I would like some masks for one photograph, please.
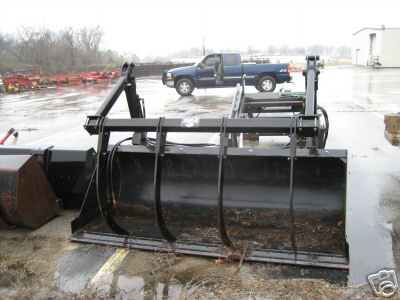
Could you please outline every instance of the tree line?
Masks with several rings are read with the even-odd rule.
[[[5,73],[17,68],[31,67],[35,67],[38,72],[43,73],[77,72],[90,69],[95,69],[110,64],[119,65],[124,61],[124,57],[115,51],[111,50],[101,50],[101,44],[103,40],[104,33],[100,26],[89,28],[84,27],[79,29],[67,28],[57,32],[51,30],[46,28],[42,29],[37,29],[29,27],[21,27],[16,34],[12,35],[0,33],[0,73]]]
[[[226,48],[217,50],[208,48],[204,49],[206,54],[218,52],[238,52],[244,55],[267,55],[273,56],[277,55],[286,56],[304,55],[315,54],[322,56],[328,56],[333,58],[350,59],[351,57],[351,48],[346,46],[328,46],[319,44],[315,44],[307,47],[297,46],[292,47],[287,45],[282,45],[278,46],[274,45],[270,45],[263,49],[256,49],[250,46],[244,51],[239,49],[231,48]],[[142,62],[161,62],[168,61],[172,58],[177,58],[198,57],[203,55],[203,49],[199,47],[192,47],[192,48],[180,50],[174,53],[168,55],[148,56],[141,59]]]
[[[101,48],[104,36],[104,32],[100,26],[76,29],[70,27],[56,32],[46,28],[39,29],[28,27],[22,27],[13,35],[0,33],[0,75],[19,68],[34,67],[38,72],[51,74],[58,73],[87,71],[94,70],[99,71],[108,66],[119,66],[125,61],[132,61],[136,63],[145,62],[169,62],[171,58],[183,58],[199,56],[203,56],[203,48],[195,47],[181,50],[171,54],[163,54],[156,56],[148,56],[141,58],[134,54],[119,53],[110,49],[105,50]],[[240,52],[245,55],[296,55],[317,54],[340,58],[351,58],[351,48],[344,46],[334,47],[336,46],[314,45],[307,47],[291,47],[287,45],[270,45],[263,49],[255,49],[249,46],[245,52],[237,49],[222,49],[218,51]],[[219,52],[206,48],[205,53]]]
[[[335,58],[351,58],[351,48],[342,45],[337,47],[330,45],[328,46],[319,44],[315,44],[307,47],[298,46],[292,47],[285,45],[277,46],[273,45],[269,45],[266,49],[262,50],[257,50],[250,47],[247,50],[247,54],[252,54],[262,52],[268,55],[299,55],[316,54],[322,56],[329,56]]]

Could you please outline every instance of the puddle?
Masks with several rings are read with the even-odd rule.
[[[85,246],[69,249],[63,252],[56,262],[56,270],[54,274],[54,282],[53,284],[55,288],[63,292],[74,294],[79,294],[87,287],[90,281],[111,255],[115,249],[111,248],[90,246],[86,245]]]
[[[128,276],[122,275],[118,277],[116,285],[115,293],[115,297],[119,299],[179,299],[182,294],[182,285],[178,283],[164,282],[150,281],[146,282],[144,278],[137,276]]]
[[[346,276],[343,272],[331,280],[337,282],[331,285],[321,278],[319,269],[312,271],[302,268],[295,268],[297,273],[290,268],[270,264],[244,263],[239,269],[239,263],[220,260],[205,259],[172,255],[172,254],[131,251],[117,270],[96,284],[91,290],[87,290],[81,295],[119,299],[183,299],[212,298],[225,299],[250,298],[254,297],[262,299],[289,296],[301,296],[305,297],[316,294],[325,290],[330,291],[332,296],[341,294],[341,286],[338,282],[338,278],[345,281]],[[291,287],[296,287],[294,291],[286,290]]]

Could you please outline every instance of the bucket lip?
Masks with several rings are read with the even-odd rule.
[[[110,233],[102,233],[80,229],[69,237],[70,241],[121,247],[131,249],[135,249],[155,251],[160,251],[198,256],[225,258],[241,260],[242,254],[232,252],[232,250],[217,244],[195,243],[188,244],[179,242],[171,243],[161,239],[141,238],[127,236]],[[292,251],[287,250],[263,249],[254,249],[244,259],[245,261],[281,263],[285,264],[340,269],[349,269],[349,260],[348,255],[331,254],[312,252],[307,252],[297,251],[296,254]]]
[[[227,156],[273,156],[290,157],[290,149],[286,148],[243,148],[227,147]],[[328,158],[347,158],[347,150],[341,149],[316,149],[312,150],[308,149],[296,149],[296,157]],[[189,147],[169,146],[165,148],[165,154],[180,155],[219,155],[219,147]],[[131,153],[155,153],[154,150],[144,145],[135,145],[133,148],[132,145],[120,145],[118,152]]]
[[[290,149],[284,148],[252,148],[248,147],[244,148],[227,147],[227,156],[279,156],[286,157],[290,156]],[[297,148],[295,157],[313,157],[330,158],[328,157],[337,158],[347,158],[349,152],[345,149],[316,149],[312,150],[308,149]],[[165,149],[165,154],[191,154],[214,155],[218,155],[219,147],[190,147],[168,146]],[[55,149],[51,150],[53,159],[57,158],[61,158],[68,154],[70,159],[78,157],[85,160],[88,151],[93,152],[93,148],[85,150]],[[141,153],[154,153],[154,149],[149,148],[144,145],[124,145],[120,145],[118,152]],[[25,154],[27,155],[31,154],[33,150],[30,148],[4,148],[0,149],[0,154],[5,155],[9,155],[12,153],[19,155]],[[110,150],[114,145],[109,145]]]

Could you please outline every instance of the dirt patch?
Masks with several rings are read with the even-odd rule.
[[[19,131],[34,131],[39,130],[39,128],[20,128]]]
[[[31,292],[37,290],[46,283],[51,282],[54,270],[52,261],[55,254],[59,252],[61,248],[65,245],[66,241],[61,239],[48,239],[41,237],[28,237],[24,236],[7,238],[9,237],[0,236],[0,288],[11,290],[16,292],[15,297],[19,298],[26,294],[28,289]]]
[[[206,295],[220,299],[275,299],[325,299],[323,298],[335,299],[340,297],[342,293],[340,288],[320,280],[295,279],[289,280],[277,280],[269,279],[248,280],[235,276],[227,278],[222,278],[215,276],[208,276],[204,277],[194,277],[192,281],[187,284],[184,289],[182,295],[182,299],[197,299],[202,298]]]
[[[0,239],[0,288],[12,288],[16,293],[12,295],[8,294],[9,298],[22,299],[27,298],[40,299],[54,297],[61,299],[74,299],[78,298],[89,299],[109,299],[117,298],[140,299],[253,299],[364,299],[373,298],[370,289],[366,287],[348,288],[343,286],[345,281],[339,282],[318,278],[314,278],[316,273],[310,269],[272,264],[243,263],[221,259],[208,259],[176,255],[169,253],[148,252],[131,250],[119,268],[114,272],[106,276],[108,279],[98,285],[86,289],[79,295],[71,294],[54,289],[51,284],[54,276],[57,254],[66,247],[67,240],[61,239],[34,237],[17,238],[13,237]],[[19,249],[17,254],[13,249]]]

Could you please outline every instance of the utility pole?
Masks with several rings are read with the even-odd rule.
[[[205,56],[205,46],[204,35],[203,38],[203,56]]]

